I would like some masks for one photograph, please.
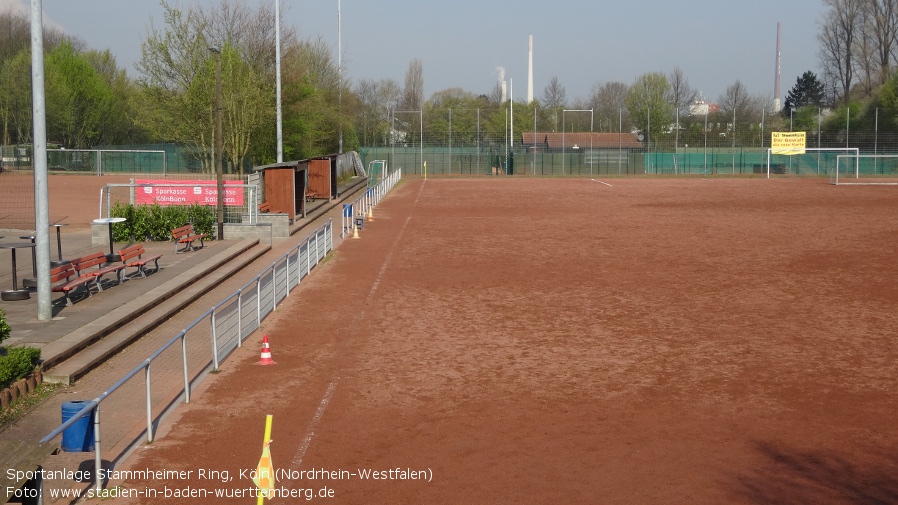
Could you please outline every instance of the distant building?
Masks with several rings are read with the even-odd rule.
[[[704,116],[704,115],[716,113],[720,111],[720,105],[708,102],[702,99],[698,99],[692,103],[689,109],[690,114],[694,116]]]

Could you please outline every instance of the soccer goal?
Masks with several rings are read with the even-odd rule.
[[[838,155],[850,155],[859,156],[859,148],[806,148],[804,153],[798,154],[773,154],[772,149],[767,148],[767,179],[776,174],[805,175],[831,175],[836,169]]]
[[[885,155],[873,154],[867,155],[853,154],[844,154],[837,156],[836,168],[831,175],[831,183],[835,185],[898,185],[898,155]]]

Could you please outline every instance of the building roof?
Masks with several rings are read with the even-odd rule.
[[[581,148],[608,149],[613,148],[643,148],[642,144],[634,133],[578,132],[571,133],[545,132],[522,132],[522,145],[538,145],[552,149],[558,149],[565,148],[570,149],[576,147]]]

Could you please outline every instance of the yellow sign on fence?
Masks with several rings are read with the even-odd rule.
[[[798,154],[805,154],[806,146],[806,132],[771,132],[771,154],[793,155]]]

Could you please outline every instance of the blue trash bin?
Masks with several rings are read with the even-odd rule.
[[[91,410],[63,431],[62,436],[62,450],[68,452],[88,452],[94,450],[94,410]],[[90,402],[79,400],[62,403],[61,411],[63,424],[69,420]]]

